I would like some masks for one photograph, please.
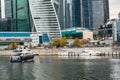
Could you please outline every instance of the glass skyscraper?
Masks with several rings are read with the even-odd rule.
[[[30,18],[32,18],[30,16],[31,14],[30,13],[28,0],[12,0],[12,7],[13,21],[13,31],[18,32],[31,32],[31,28],[32,30],[31,26],[32,26]]]
[[[60,22],[64,21],[63,23],[65,22],[64,26],[62,23],[61,29],[65,29],[74,27],[75,28],[82,27],[93,30],[97,30],[99,26],[104,24],[109,18],[109,5],[108,0],[61,0],[61,2],[64,2],[59,4],[63,4],[59,6],[61,7],[62,5],[62,10],[61,8],[62,12],[61,10],[62,13],[61,18],[63,14],[64,16]]]
[[[5,9],[1,12],[4,18],[4,19],[1,20],[0,23],[2,26],[0,26],[0,31],[17,32],[31,32],[46,33],[52,38],[57,38],[61,37],[61,31],[59,23],[57,13],[58,15],[58,9],[59,5],[56,3],[59,3],[59,0],[2,0],[2,2],[4,2],[3,6],[0,6]],[[8,25],[10,26],[8,27],[6,28],[8,29],[2,29],[7,27],[5,26]],[[3,23],[4,25],[4,26],[2,25]],[[5,20],[7,21],[4,21]]]
[[[61,32],[60,25],[59,23],[57,14],[56,9],[54,3],[54,1],[52,0],[29,0],[29,4],[32,17],[32,18],[36,31],[40,33],[48,33],[46,34],[51,35],[49,36],[53,38],[57,38],[61,37]]]
[[[0,2],[0,19],[1,17],[1,0]]]
[[[12,29],[11,25],[12,23],[12,17],[11,4],[11,0],[0,0],[0,31],[4,32],[2,31],[6,32],[7,31],[11,31]]]

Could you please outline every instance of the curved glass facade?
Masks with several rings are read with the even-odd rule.
[[[53,3],[53,0],[29,0],[31,14],[32,16],[32,20],[33,20],[36,31],[43,34],[43,33],[47,33],[49,36],[49,37],[53,38],[57,38],[61,37],[61,32],[59,23],[56,10],[55,11],[55,7]]]

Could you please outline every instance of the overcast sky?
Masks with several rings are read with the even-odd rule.
[[[113,18],[118,18],[118,14],[120,11],[120,0],[109,0],[110,10],[110,16],[111,20]]]

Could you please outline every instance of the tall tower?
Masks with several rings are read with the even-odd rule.
[[[5,17],[5,0],[1,0],[1,18],[4,19]]]
[[[11,29],[12,18],[11,5],[11,0],[0,0],[0,31],[4,31],[3,32],[7,31],[11,31],[12,27]]]
[[[109,4],[108,0],[60,0],[62,1],[66,1],[66,3],[63,3],[63,6],[66,5],[63,10],[64,18],[66,19],[63,21],[66,21],[64,25],[64,28],[61,29],[64,29],[70,28],[72,27],[76,28],[77,27],[82,27],[93,30],[97,30],[99,26],[104,24],[109,18]],[[72,24],[70,25],[66,25],[68,20],[69,24]],[[65,18],[66,16],[69,16],[71,17],[69,18]],[[67,13],[71,14],[69,15]],[[66,15],[64,14],[67,14],[68,15]],[[67,6],[68,5],[70,6]]]
[[[32,17],[33,22],[36,30],[38,33],[46,33],[50,36],[49,37],[53,38],[57,38],[61,37],[61,32],[59,23],[57,14],[55,8],[54,3],[53,5],[53,0],[29,0],[29,4]]]
[[[13,31],[18,32],[31,32],[31,28],[32,24],[30,11],[29,8],[29,4],[28,0],[11,0],[12,2],[12,13],[13,17],[12,15],[13,19]]]
[[[120,13],[119,11],[118,18],[120,22]]]

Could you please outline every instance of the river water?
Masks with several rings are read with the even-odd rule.
[[[99,56],[95,57],[89,56],[91,57],[69,57],[47,56],[37,56],[34,58],[34,62],[15,63],[10,63],[9,61],[9,57],[0,57],[0,80],[120,80],[120,58],[118,57],[101,57]]]

